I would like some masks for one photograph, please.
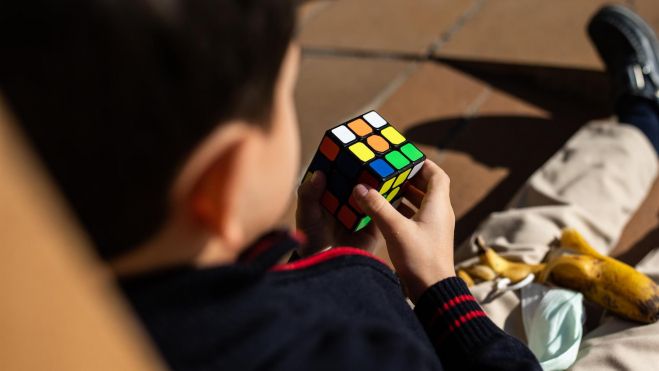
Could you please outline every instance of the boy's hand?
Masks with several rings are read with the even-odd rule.
[[[342,246],[357,247],[372,252],[379,246],[384,244],[384,238],[372,222],[361,231],[354,233],[350,232],[341,225],[321,207],[320,200],[326,186],[326,176],[320,171],[316,171],[310,180],[303,183],[298,189],[298,201],[296,213],[297,227],[307,235],[307,244],[298,251],[299,256],[304,257],[331,247]]]
[[[426,160],[421,172],[409,182],[405,196],[419,211],[401,203],[398,211],[378,192],[363,185],[357,185],[352,192],[363,211],[371,217],[385,238],[389,255],[397,272],[407,289],[411,300],[415,302],[427,288],[444,279],[455,275],[453,257],[455,216],[449,199],[449,176],[431,160]]]

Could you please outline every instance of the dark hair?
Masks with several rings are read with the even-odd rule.
[[[169,189],[174,177],[190,152],[223,120],[237,117],[263,123],[271,110],[274,87],[282,61],[294,32],[295,12],[293,1],[277,0],[83,0],[37,1],[19,0],[0,3],[0,88],[29,138],[102,256],[108,259],[142,243],[156,232],[167,216]]]

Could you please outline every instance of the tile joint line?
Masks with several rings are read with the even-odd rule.
[[[378,94],[364,107],[358,111],[363,112],[374,107],[379,107],[391,96],[395,93],[398,89],[417,69],[421,62],[431,61],[440,62],[434,55],[445,45],[480,11],[487,0],[475,0],[472,4],[451,26],[429,45],[424,53],[395,52],[383,51],[374,51],[352,48],[342,48],[302,47],[303,56],[329,57],[349,57],[371,59],[406,61],[413,62],[402,71]],[[490,91],[486,91],[480,94],[472,104],[468,113],[467,122],[475,114],[482,103],[485,96],[489,96]],[[466,126],[466,122],[456,130],[461,131]],[[300,179],[304,176],[304,172],[301,173]],[[354,114],[349,117],[356,116]]]

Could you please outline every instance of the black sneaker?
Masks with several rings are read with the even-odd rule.
[[[628,95],[642,97],[650,100],[659,106],[659,43],[653,30],[636,14],[628,8],[618,5],[610,5],[602,8],[594,15],[588,26],[588,33],[600,56],[604,62],[613,84],[613,90],[616,100],[624,95]]]

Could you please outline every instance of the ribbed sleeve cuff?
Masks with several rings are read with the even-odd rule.
[[[426,330],[431,340],[441,353],[445,350],[458,350],[464,352],[469,352],[489,341],[494,337],[503,335],[502,331],[489,319],[469,290],[463,280],[457,277],[451,277],[437,283],[426,290],[417,302],[415,309],[416,314]],[[449,343],[451,346],[442,346]]]

